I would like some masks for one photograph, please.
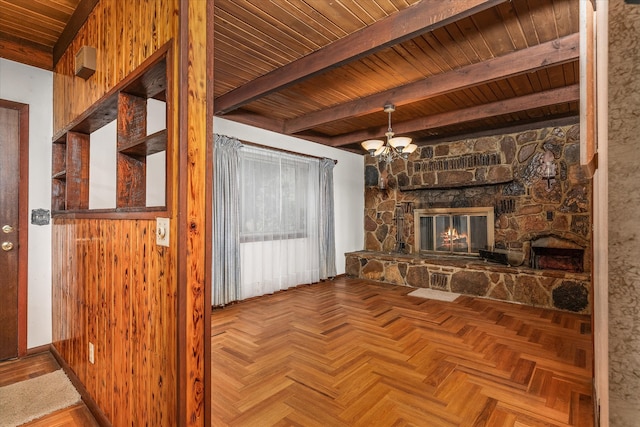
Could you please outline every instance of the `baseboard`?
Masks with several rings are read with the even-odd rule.
[[[80,394],[83,401],[101,427],[113,427],[110,421],[94,400],[80,380],[67,363],[58,352],[54,345],[52,343],[48,349],[58,362]]]
[[[25,356],[30,356],[47,352],[51,351],[50,350],[50,344],[46,344],[41,346],[29,348],[27,350]]]

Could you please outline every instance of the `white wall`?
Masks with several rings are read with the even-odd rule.
[[[32,209],[51,209],[51,157],[53,118],[53,105],[52,98],[53,76],[51,72],[0,58],[0,98],[29,105],[29,217]],[[28,310],[27,347],[32,348],[50,343],[52,339],[51,268],[51,225],[39,226],[30,224],[28,232]]]
[[[364,241],[364,156],[300,139],[268,131],[216,117],[214,121],[214,133],[235,137],[241,140],[291,151],[306,154],[339,160],[334,170],[334,186],[336,249],[336,266],[338,274],[343,274],[345,270],[345,253],[363,249]]]

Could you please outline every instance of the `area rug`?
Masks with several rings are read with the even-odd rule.
[[[80,401],[80,396],[62,369],[0,388],[0,427],[15,427],[53,412],[72,405]]]
[[[412,296],[424,298],[451,302],[455,300],[460,294],[443,291],[436,290],[427,288],[420,288],[408,294],[410,296]]]

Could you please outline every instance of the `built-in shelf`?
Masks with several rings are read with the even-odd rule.
[[[166,151],[167,141],[167,130],[165,129],[142,138],[141,140],[132,142],[118,149],[119,152],[133,157],[145,157],[159,152]]]
[[[146,207],[146,156],[167,150],[168,140],[168,133],[166,129],[147,136],[147,100],[151,98],[167,102],[167,68],[171,44],[169,43],[151,56],[133,72],[94,104],[53,137],[52,164],[52,211],[55,213],[88,211],[89,189],[89,154],[90,134],[117,119],[118,138],[117,145],[118,154],[116,178],[117,193],[116,206],[111,212],[140,212],[159,209]],[[106,211],[102,210],[98,213],[104,215]]]

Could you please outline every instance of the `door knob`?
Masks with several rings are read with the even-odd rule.
[[[15,229],[11,226],[9,225],[5,225],[2,227],[2,231],[7,234],[13,232],[14,230]]]
[[[13,243],[9,242],[3,242],[2,245],[2,249],[5,251],[9,251],[13,249]]]

